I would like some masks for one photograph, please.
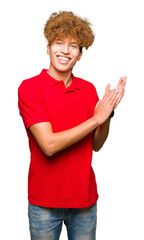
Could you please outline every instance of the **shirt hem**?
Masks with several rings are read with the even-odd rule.
[[[98,199],[98,194],[96,198],[96,199],[87,203],[45,203],[34,200],[30,198],[28,198],[28,201],[32,204],[43,207],[59,208],[82,208],[89,207],[96,203]]]

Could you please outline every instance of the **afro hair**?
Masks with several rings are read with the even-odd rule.
[[[64,39],[68,37],[71,37],[76,39],[80,48],[86,47],[85,48],[87,49],[91,46],[94,40],[94,35],[90,26],[90,22],[86,19],[83,19],[78,16],[72,12],[62,11],[61,11],[57,13],[56,12],[52,13],[50,17],[47,21],[44,28],[44,34],[49,44],[51,44],[56,40],[60,39]]]

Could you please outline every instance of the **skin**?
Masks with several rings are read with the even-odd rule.
[[[125,90],[126,80],[127,77],[125,76],[126,77],[121,77],[117,86],[114,90],[113,90],[110,90],[110,84],[107,85],[105,91],[105,93],[103,99],[98,102],[95,109],[95,113],[93,113],[97,116],[99,112],[103,111],[103,114],[109,113],[111,108],[112,110],[111,112],[116,109],[116,108],[120,102],[124,95]],[[99,120],[97,121],[101,122],[101,123],[96,130],[94,136],[93,146],[93,150],[97,152],[98,151],[101,149],[107,138],[109,133],[109,128],[111,119],[109,119],[109,116],[105,122],[102,122],[103,117],[102,112],[101,115],[102,118]],[[114,91],[117,93],[117,94],[115,99],[114,100],[111,94]]]
[[[78,142],[92,131],[96,129],[94,136],[93,143],[93,151],[99,151],[108,137],[110,121],[109,117],[112,111],[117,107],[121,100],[124,94],[126,81],[126,77],[121,77],[116,88],[114,89],[110,89],[110,84],[106,85],[105,93],[102,99],[97,104],[94,112],[94,116],[81,124],[73,128],[57,133],[53,133],[51,124],[48,122],[44,122],[33,125],[29,128],[43,152],[48,156],[51,156],[64,149]],[[73,68],[77,61],[81,60],[82,53],[77,43],[76,39],[70,38],[61,40],[55,41],[50,45],[47,46],[47,52],[50,57],[50,64],[48,72],[52,77],[58,80],[64,79],[63,80],[66,88],[71,84],[72,80],[71,76]]]
[[[57,40],[50,46],[49,44],[47,47],[47,52],[50,57],[50,64],[48,73],[54,78],[58,80],[64,79],[63,80],[66,87],[67,87],[71,84],[72,80],[71,76],[72,70],[77,61],[78,61],[81,59],[82,53],[79,49],[79,45],[78,45],[76,40],[72,38],[67,38],[69,39],[61,40]]]

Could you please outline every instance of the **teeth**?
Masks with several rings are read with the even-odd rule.
[[[68,61],[69,59],[70,58],[62,57],[57,57],[61,60]]]

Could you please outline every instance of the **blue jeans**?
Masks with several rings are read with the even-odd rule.
[[[97,212],[97,203],[89,207],[85,208],[49,208],[37,206],[29,203],[28,210],[30,228],[31,240],[58,240],[62,229],[62,225],[63,221],[66,226],[68,238],[68,240],[95,240],[96,238],[96,234]]]

